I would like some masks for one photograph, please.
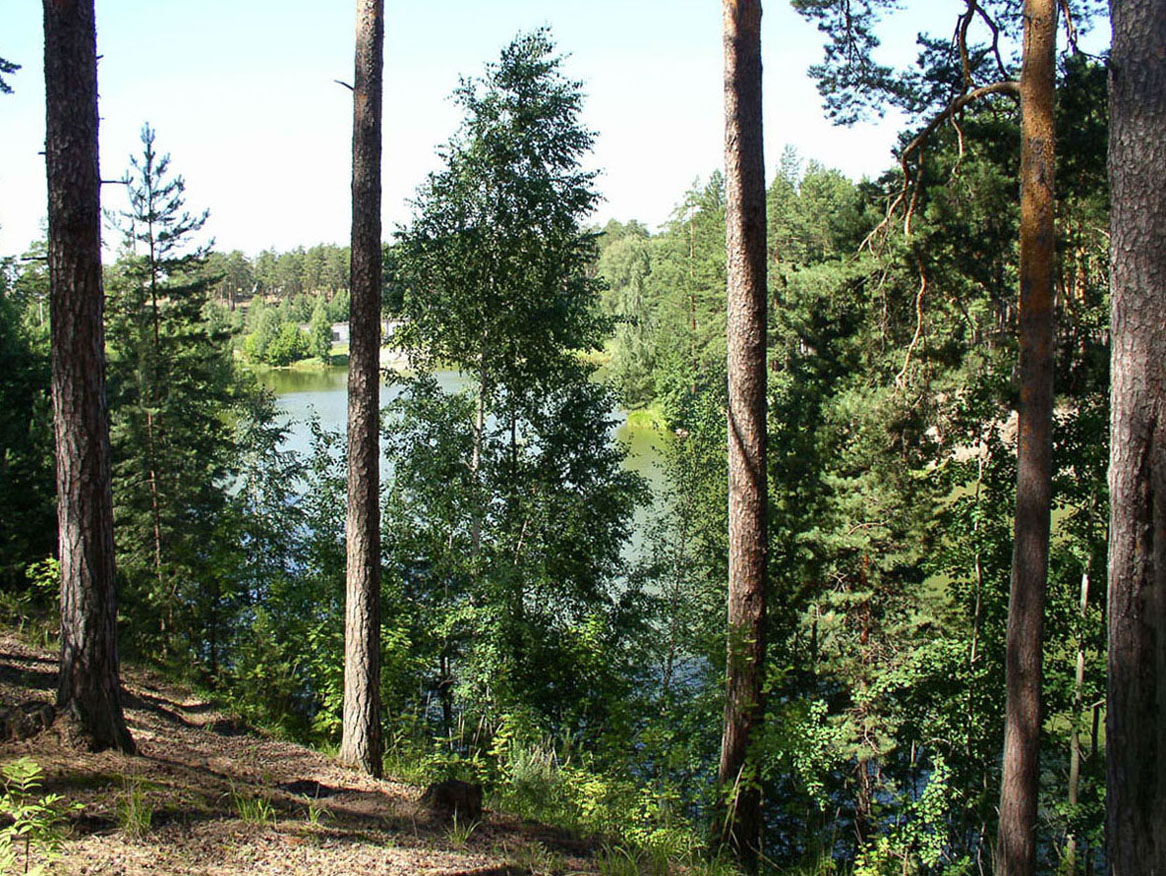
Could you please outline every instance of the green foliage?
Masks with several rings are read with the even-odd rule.
[[[811,68],[810,73],[817,80],[828,114],[838,123],[852,123],[866,117],[873,110],[881,112],[881,104],[886,98],[899,92],[893,69],[874,62],[873,53],[879,42],[874,30],[882,11],[895,8],[895,0],[864,0],[860,3],[840,5],[832,0],[792,0],[793,7],[809,20],[815,21],[819,29],[827,38],[824,62]]]
[[[405,280],[403,341],[421,372],[386,412],[386,440],[393,473],[385,513],[385,551],[392,565],[386,580],[402,581],[402,590],[391,597],[398,614],[416,622],[406,636],[438,707],[446,736],[460,720],[495,733],[516,714],[534,729],[587,737],[616,717],[634,670],[628,644],[639,593],[619,590],[620,554],[635,504],[645,495],[641,480],[621,469],[622,452],[610,443],[612,398],[578,362],[577,353],[596,348],[609,322],[599,310],[598,286],[588,271],[596,246],[580,223],[595,203],[594,174],[580,168],[593,136],[578,122],[583,102],[579,84],[565,78],[548,33],[544,30],[518,36],[480,79],[464,80],[454,96],[466,116],[444,154],[445,168],[429,177],[419,194],[414,220],[401,236],[398,261]],[[424,373],[435,362],[451,363],[475,381],[470,394],[449,395]]]
[[[278,333],[267,346],[263,360],[269,364],[280,366],[289,364],[300,359],[306,358],[312,351],[309,339],[301,330],[297,324],[286,322],[280,324]]]
[[[603,308],[614,319],[614,335],[609,347],[612,357],[610,378],[622,402],[629,407],[638,407],[652,400],[656,393],[655,381],[656,351],[652,342],[655,332],[655,315],[647,296],[652,263],[650,249],[650,236],[644,227],[634,222],[624,226],[612,219],[604,229],[599,241],[598,273],[608,285],[603,294]]]
[[[402,580],[404,603],[425,607],[410,641],[426,650],[449,723],[454,697],[486,719],[520,708],[542,716],[548,727],[587,727],[611,712],[629,668],[624,640],[635,621],[636,592],[614,590],[631,511],[644,489],[638,477],[620,469],[621,452],[609,443],[606,424],[611,401],[599,386],[580,380],[560,388],[540,406],[488,425],[479,453],[480,475],[474,479],[473,397],[447,395],[423,378],[387,410],[386,428],[393,478],[385,511],[385,549],[396,565],[391,580]]]
[[[716,171],[703,186],[698,179],[675,210],[665,233],[654,241],[649,297],[654,301],[657,331],[650,345],[656,350],[656,392],[669,422],[687,427],[685,414],[694,396],[711,391],[719,393],[725,378],[725,202],[723,177]]]
[[[349,248],[326,244],[320,244],[305,250],[302,246],[283,253],[265,249],[249,265],[251,283],[248,292],[257,296],[290,300],[302,295],[321,295],[331,302],[341,293],[348,294],[350,259]],[[338,310],[330,313],[334,321],[348,319],[346,296],[342,312]],[[302,317],[307,321],[310,311]]]
[[[27,324],[21,309],[21,280],[28,272],[22,272],[11,291],[0,287],[0,407],[5,412],[0,421],[0,504],[5,510],[5,523],[0,529],[0,588],[7,592],[19,592],[24,582],[24,567],[55,550],[55,490],[49,385],[49,360],[47,346],[36,339],[36,334]],[[25,298],[26,308],[33,304],[33,299]]]
[[[596,202],[593,174],[581,168],[593,136],[580,123],[582,99],[545,31],[519,36],[481,78],[464,80],[454,98],[466,117],[418,196],[415,219],[385,256],[389,308],[411,321],[402,335],[420,372],[399,385],[385,415],[382,672],[390,772],[417,781],[453,777],[483,782],[501,807],[609,841],[598,865],[605,872],[726,872],[726,862],[703,860],[702,826],[711,810],[723,700],[726,533],[723,178],[695,182],[658,234],[632,222],[589,233],[581,225]],[[772,309],[769,322],[770,650],[765,731],[754,753],[765,801],[771,865],[821,874],[966,874],[981,868],[995,826],[1014,462],[1017,127],[1010,111],[968,108],[960,119],[962,142],[944,128],[931,137],[909,235],[894,223],[868,238],[902,181],[897,172],[861,185],[787,150],[767,195]],[[347,252],[335,247],[210,255],[187,243],[198,226],[147,131],[133,186],[127,251],[109,273],[109,331],[122,605],[131,647],[168,657],[208,679],[240,714],[281,734],[327,745],[338,735],[343,689],[344,439],[314,424],[311,453],[291,454],[272,398],[257,395],[233,368],[227,334],[239,333],[247,360],[279,364],[330,353],[330,323],[347,318]],[[1079,856],[1100,861],[1104,759],[1092,728],[1103,690],[1108,369],[1104,69],[1078,59],[1064,64],[1059,117],[1056,508],[1047,618],[1042,861],[1050,868],[1071,837]],[[40,524],[4,528],[0,551],[21,614],[43,597],[22,571],[52,551],[43,271],[6,266],[0,315],[4,420],[0,500]],[[897,79],[868,59],[882,2],[871,0],[844,21],[838,3],[796,3],[828,30],[834,51],[820,71],[843,119],[890,101],[920,112],[945,100],[954,81],[949,46],[924,41],[922,77]],[[668,486],[653,509],[642,558],[630,563],[623,549],[644,490],[611,442],[613,398],[578,361],[606,341],[607,376],[623,403],[661,411]],[[266,799],[234,794],[240,817],[266,823],[275,815]],[[1087,752],[1074,805],[1064,785],[1072,745]],[[126,785],[126,824],[149,822],[146,798]],[[471,385],[450,393],[429,370],[453,364]],[[550,872],[562,864],[535,848],[527,869]],[[457,823],[449,841],[464,846],[475,828]],[[976,74],[994,59],[978,51]]]
[[[286,299],[277,306],[266,304],[262,298],[253,298],[248,309],[242,348],[245,357],[250,363],[283,366],[314,356],[326,364],[330,363],[332,342],[331,325],[338,318],[347,319],[347,292],[329,302],[321,295],[313,296],[299,295],[291,299]],[[335,316],[334,311],[342,311],[342,316]]]
[[[771,292],[769,410],[772,593],[767,730],[757,752],[771,829],[769,855],[781,866],[960,873],[978,865],[994,827],[1002,717],[1003,648],[1015,466],[1010,420],[1015,352],[1017,133],[1011,116],[986,108],[961,119],[962,142],[940,130],[930,143],[909,237],[890,225],[868,241],[900,179],[857,185],[787,150],[768,196]],[[702,357],[701,320],[714,321],[715,265],[724,237],[700,233],[699,220],[714,226],[716,202],[708,188],[704,209],[681,208],[673,224],[654,237],[615,223],[604,230],[599,269],[611,282],[604,304],[622,322],[611,344],[610,374],[630,402],[654,401],[683,438],[669,447],[671,491],[650,535],[647,561],[631,574],[650,593],[651,659],[660,666],[663,689],[637,727],[638,769],[656,785],[659,800],[678,799],[702,813],[709,804],[701,783],[715,768],[723,639],[724,528],[722,367],[716,354]],[[1072,733],[1088,749],[1091,710],[1104,688],[1098,558],[1104,554],[1106,380],[1104,242],[1088,230],[1106,227],[1101,71],[1076,60],[1066,65],[1059,113],[1068,146],[1057,158],[1071,181],[1061,195],[1058,355],[1057,495],[1047,630],[1045,759],[1065,774]],[[1042,853],[1051,855],[1071,836],[1097,854],[1099,758],[1085,758],[1078,806],[1066,805],[1064,783],[1044,787]],[[1078,651],[1085,657],[1085,683],[1077,685],[1072,670]],[[1088,578],[1086,609],[1080,609],[1083,576]],[[817,4],[821,14],[835,14],[838,4]],[[878,3],[854,10],[867,17]]]
[[[308,330],[310,353],[325,363],[330,363],[332,343],[332,337],[331,320],[329,319],[326,305],[320,301],[313,310]]]
[[[60,627],[59,600],[60,582],[60,568],[58,559],[51,556],[30,564],[26,569],[27,588],[0,593],[0,609],[8,616],[3,619],[42,647],[49,648],[59,633]]]
[[[460,130],[443,151],[445,168],[430,175],[419,191],[412,223],[400,234],[399,258],[407,283],[403,311],[410,323],[400,337],[418,368],[445,361],[478,378],[488,407],[495,407],[494,387],[528,392],[555,378],[569,362],[568,352],[598,348],[607,325],[596,308],[598,289],[586,270],[594,252],[594,240],[579,224],[598,201],[593,172],[580,168],[594,135],[581,125],[582,85],[566,78],[547,30],[517,36],[481,79],[463,79],[453,97],[465,114]]]
[[[35,761],[26,756],[5,764],[0,770],[5,788],[0,796],[0,814],[10,819],[12,823],[0,829],[0,873],[45,874],[52,863],[60,854],[65,835],[65,824],[69,814],[80,811],[83,807],[80,803],[67,803],[61,794],[40,794],[44,779],[43,771]]]
[[[539,841],[531,841],[523,844],[512,856],[512,863],[519,870],[532,876],[557,876],[564,871],[564,862],[559,854],[549,849]]]

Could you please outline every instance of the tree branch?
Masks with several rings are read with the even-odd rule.
[[[1080,49],[1078,43],[1079,33],[1070,8],[1069,0],[1059,0],[1059,5],[1064,16],[1067,38],[1070,45],[1075,53],[1080,53]]]
[[[976,10],[981,18],[992,33],[992,50],[997,63],[998,71],[1002,81],[1007,77],[1007,71],[1000,52],[999,45],[1000,32],[999,27],[995,21],[977,2],[975,5]]]
[[[944,121],[951,119],[968,105],[990,96],[1003,94],[1019,98],[1019,83],[1014,80],[1003,80],[970,90],[957,96],[910,141],[900,154],[900,165],[903,171],[903,185],[889,207],[884,220],[870,232],[860,245],[859,250],[872,246],[874,238],[884,231],[900,206],[921,180],[922,168],[922,158],[928,138],[937,130]],[[911,213],[917,201],[917,190],[912,196],[906,222],[907,234],[910,230]],[[912,183],[911,158],[918,155],[918,166]]]
[[[902,368],[895,379],[895,385],[900,388],[905,386],[907,374],[913,354],[922,335],[924,318],[923,300],[928,287],[928,279],[924,265],[921,258],[916,258],[920,277],[920,286],[916,297],[915,306],[917,321],[916,330],[908,348]]]

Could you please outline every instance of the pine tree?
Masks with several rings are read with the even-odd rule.
[[[1007,639],[1005,741],[996,867],[1000,876],[1033,876],[1036,869],[1036,837],[1040,774],[1039,748],[1042,729],[1042,640],[1047,588],[1052,489],[1053,350],[1053,287],[1056,255],[1054,222],[1055,132],[1054,114],[1057,0],[1025,0],[1024,43],[1019,87],[1021,104],[1019,358],[1020,394],[1014,552]]]
[[[762,817],[759,766],[749,760],[749,747],[756,744],[765,712],[766,594],[768,539],[766,437],[766,320],[767,310],[765,189],[762,132],[761,67],[761,6],[759,0],[725,0],[723,7],[725,110],[725,156],[728,287],[728,329],[729,575],[725,713],[719,775],[721,792],[728,797],[720,838],[749,870],[756,870],[761,852]]]
[[[2,76],[14,73],[22,66],[9,61],[1,57],[0,59],[0,76],[0,94],[12,94],[12,88]]]
[[[381,562],[379,500],[379,420],[381,284],[381,140],[384,15],[383,0],[358,0],[353,138],[350,349],[348,391],[348,434],[347,579],[343,737],[339,754],[342,761],[377,777],[382,773],[380,642]]]
[[[1106,828],[1108,864],[1114,876],[1138,876],[1166,872],[1166,636],[1166,442],[1166,223],[1166,171],[1159,127],[1166,104],[1166,6],[1150,0],[1115,0],[1111,3],[1114,43],[1109,69],[1111,126],[1109,164],[1113,209],[1111,221],[1112,405],[1110,475],[1111,505],[1108,612],[1109,641],[1106,734],[1107,761]]]
[[[52,372],[61,572],[61,644],[57,708],[73,717],[98,748],[115,747],[132,754],[136,747],[123,718],[120,696],[108,413],[105,404],[103,297],[100,252],[100,183],[98,141],[96,25],[93,0],[44,2],[46,104],[47,108],[46,157],[49,197],[49,261],[52,290]]]

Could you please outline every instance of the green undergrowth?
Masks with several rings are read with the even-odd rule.
[[[28,584],[26,589],[14,592],[0,591],[0,624],[14,632],[22,641],[45,650],[54,650],[58,645],[60,622],[58,599],[59,563],[53,556],[29,565],[24,569]]]
[[[385,759],[385,773],[418,786],[450,778],[482,784],[487,796],[487,807],[560,830],[572,838],[594,843],[601,874],[682,872],[723,876],[736,872],[726,860],[712,856],[698,825],[677,812],[676,801],[601,758],[547,738],[526,738],[504,721],[486,746],[475,749],[447,739],[424,740],[401,731],[390,737]]]
[[[58,793],[43,793],[44,772],[32,758],[22,757],[0,767],[0,815],[7,823],[0,830],[0,873],[45,874],[60,855],[69,815],[83,808],[77,803],[71,803]]]

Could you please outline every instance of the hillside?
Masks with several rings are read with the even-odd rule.
[[[251,731],[206,701],[174,686],[148,670],[122,666],[126,716],[141,753],[133,758],[115,752],[81,753],[65,747],[53,728],[25,741],[0,743],[0,764],[30,755],[45,770],[45,791],[58,793],[84,807],[69,819],[63,853],[51,873],[122,876],[178,874],[448,874],[538,874],[598,872],[589,846],[555,831],[490,810],[468,837],[420,804],[421,789],[391,780],[377,781],[343,768],[329,756]],[[31,647],[9,634],[0,634],[0,705],[53,701],[56,655]],[[126,802],[137,790],[153,817],[139,840],[124,830]]]

